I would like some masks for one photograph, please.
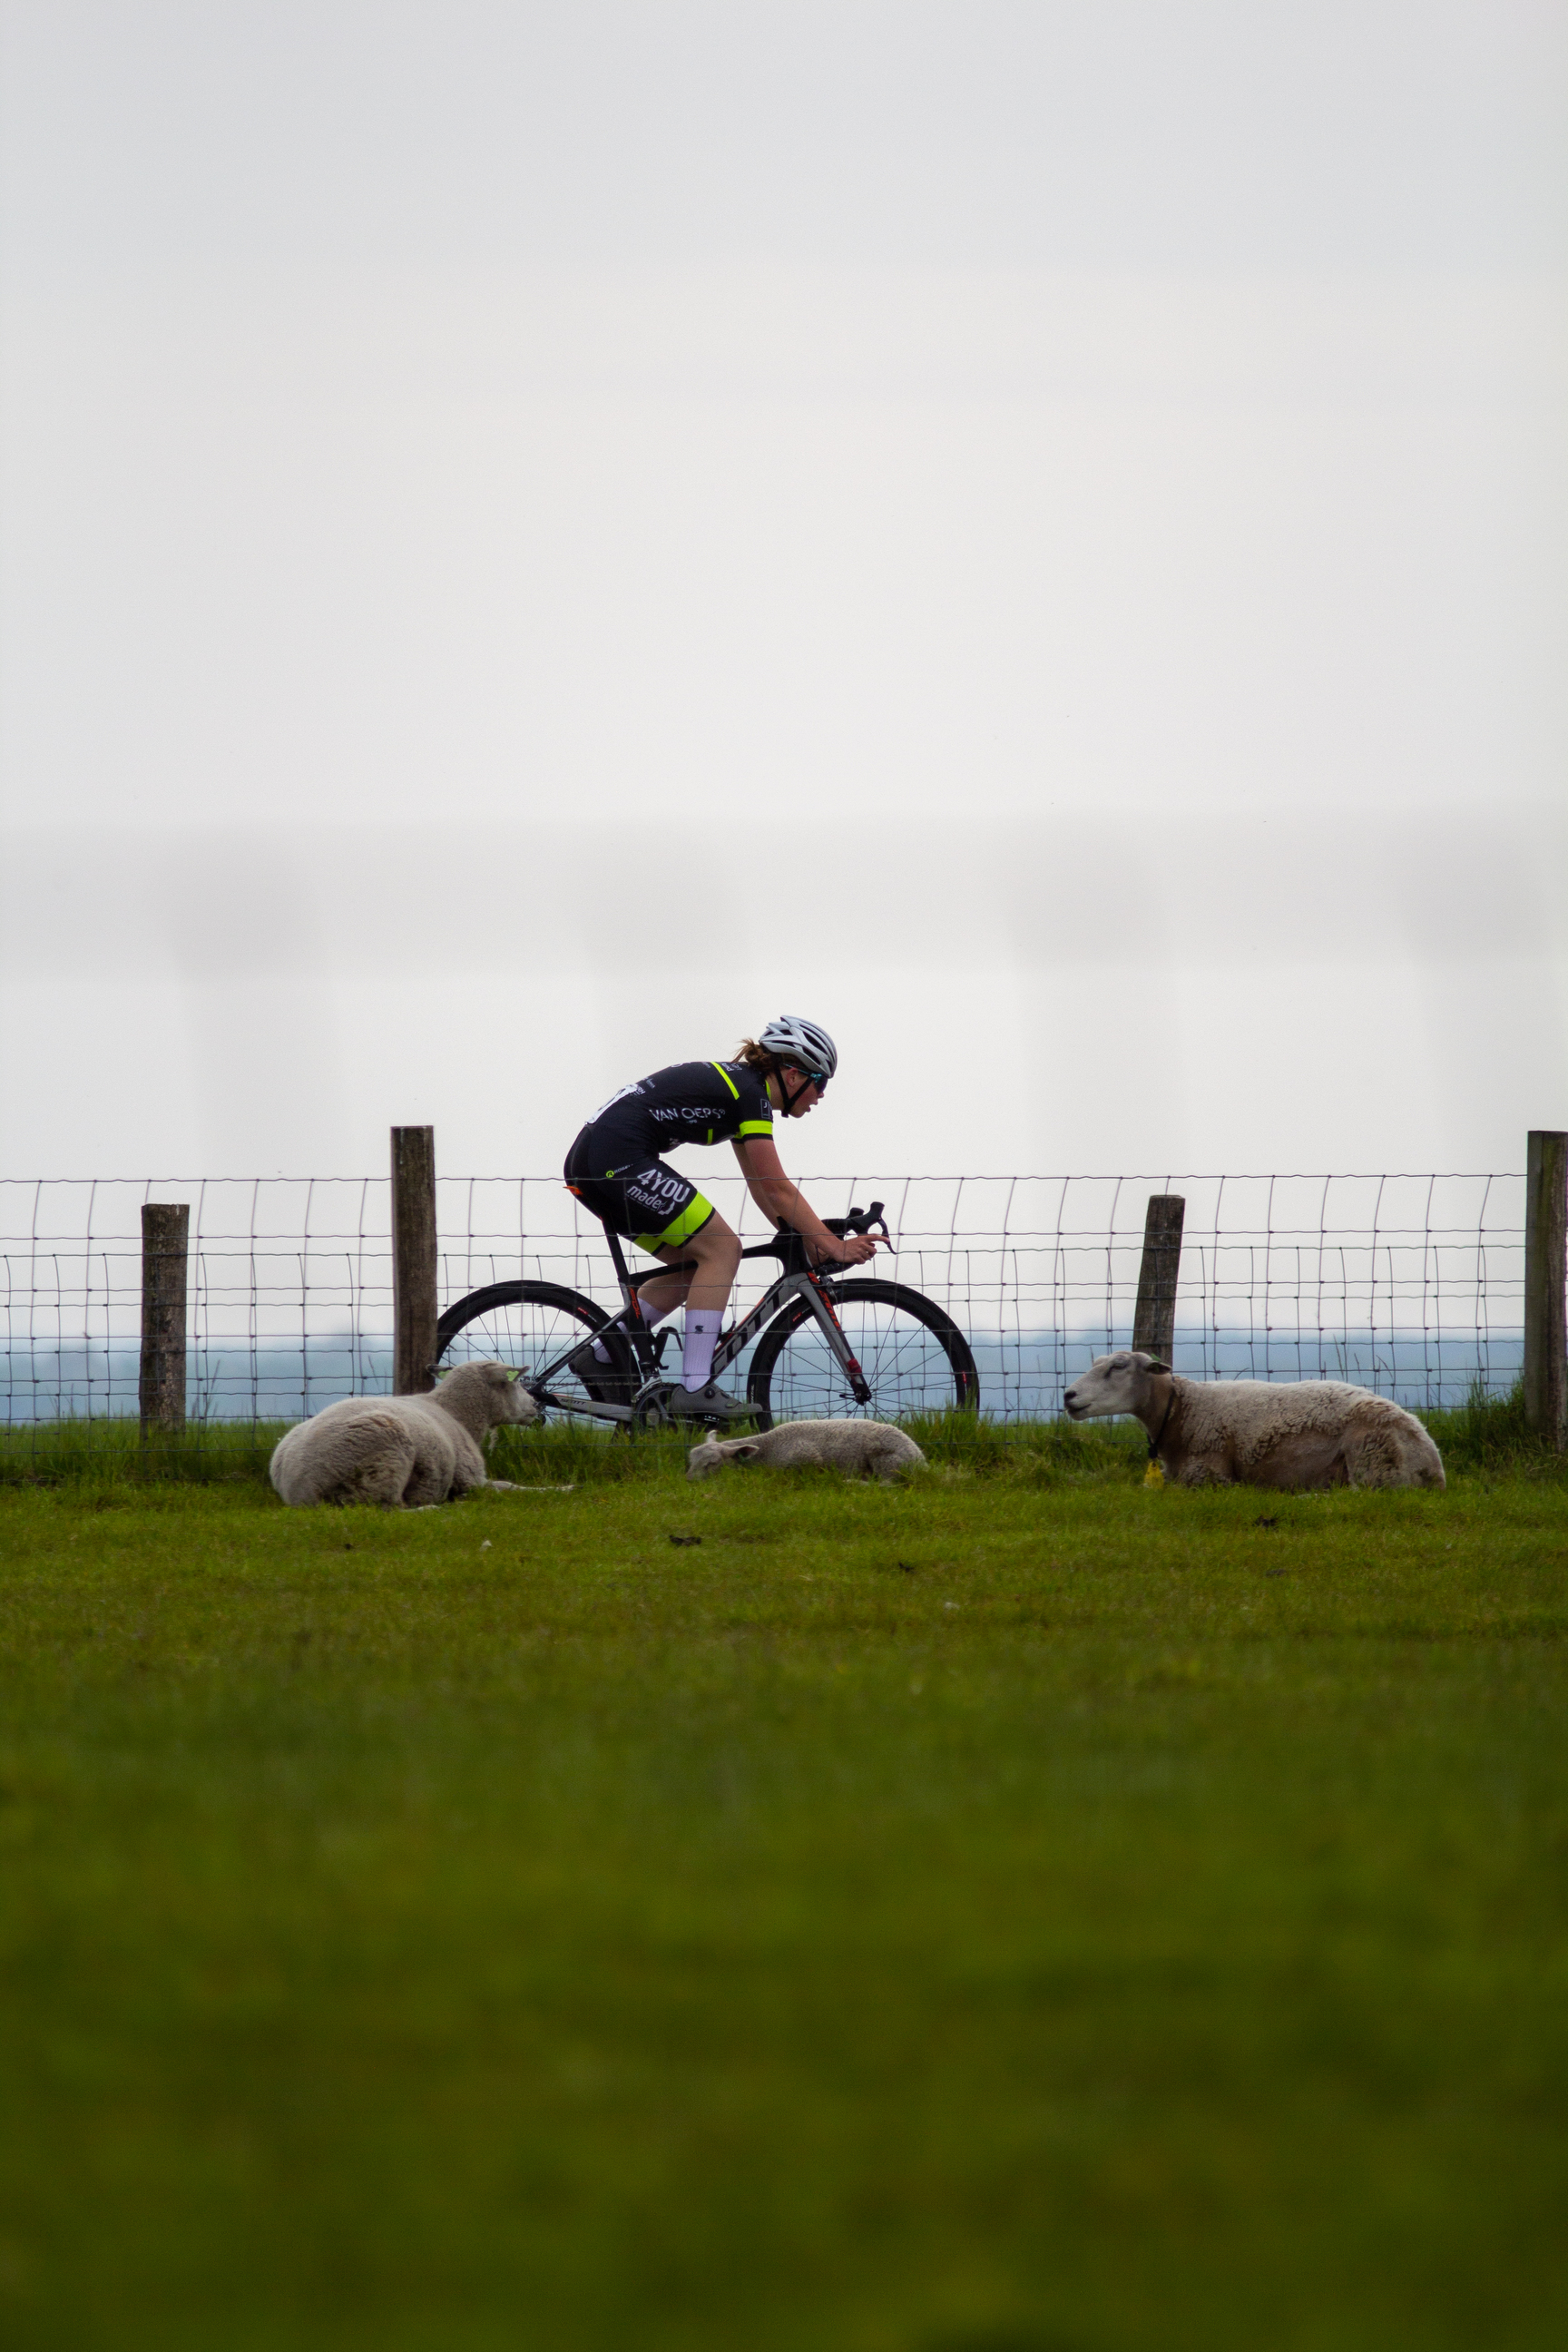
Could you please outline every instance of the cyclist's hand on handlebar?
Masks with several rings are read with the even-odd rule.
[[[816,1254],[818,1263],[843,1265],[862,1265],[873,1257],[879,1245],[879,1237],[872,1234],[859,1234],[842,1237],[832,1237],[826,1245],[820,1245]]]

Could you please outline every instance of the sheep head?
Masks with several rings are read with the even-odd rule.
[[[705,1440],[688,1450],[688,1480],[699,1481],[713,1475],[732,1460],[749,1461],[755,1458],[760,1450],[754,1440],[721,1441],[710,1432]]]
[[[473,1412],[475,1398],[488,1427],[532,1423],[539,1417],[539,1408],[522,1383],[521,1371],[495,1361],[473,1360],[453,1368],[440,1381],[437,1394],[464,1420]]]
[[[1153,1375],[1169,1372],[1170,1366],[1143,1351],[1125,1350],[1095,1360],[1064,1394],[1064,1404],[1071,1420],[1127,1414],[1143,1414],[1150,1405]]]
[[[493,1396],[491,1417],[497,1424],[526,1424],[540,1418],[538,1405],[522,1383],[522,1375],[528,1370],[526,1366],[514,1369],[492,1362],[485,1367]]]

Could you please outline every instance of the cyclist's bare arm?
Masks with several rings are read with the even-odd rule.
[[[804,1237],[812,1262],[848,1265],[863,1264],[876,1254],[877,1237],[869,1235],[836,1236],[827,1230],[782,1169],[774,1143],[762,1137],[735,1141],[732,1146],[752,1200],[772,1222],[784,1221]]]

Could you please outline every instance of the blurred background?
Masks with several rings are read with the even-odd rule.
[[[801,1171],[1517,1168],[1527,1127],[1568,1125],[1567,268],[1566,12],[1524,0],[1242,0],[573,5],[7,3],[4,22],[0,736],[5,1175],[379,1173],[389,1124],[433,1121],[447,1171],[545,1173],[611,1088],[664,1061],[723,1051],[778,1009],[805,1011],[838,1035],[844,1076],[785,1156]]]

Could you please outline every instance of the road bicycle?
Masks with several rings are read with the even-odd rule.
[[[754,1307],[721,1339],[710,1374],[714,1384],[753,1345],[745,1393],[752,1418],[761,1430],[785,1419],[852,1417],[901,1420],[915,1414],[979,1408],[979,1381],[973,1358],[961,1330],[942,1307],[906,1285],[877,1278],[846,1279],[831,1268],[812,1266],[801,1235],[782,1224],[772,1239],[742,1251],[743,1259],[777,1258],[782,1269]],[[671,1329],[652,1333],[640,1321],[626,1332],[587,1297],[551,1282],[519,1278],[479,1288],[448,1306],[438,1323],[437,1368],[479,1357],[528,1366],[522,1383],[541,1409],[587,1416],[632,1430],[660,1426],[670,1420],[666,1402],[675,1383],[662,1369]],[[616,1234],[605,1229],[626,1311],[642,1284],[673,1269],[660,1265],[632,1276]],[[837,1236],[887,1230],[880,1202],[826,1223]],[[600,1365],[587,1343],[598,1336],[610,1360]],[[727,1414],[710,1425],[734,1426]]]

